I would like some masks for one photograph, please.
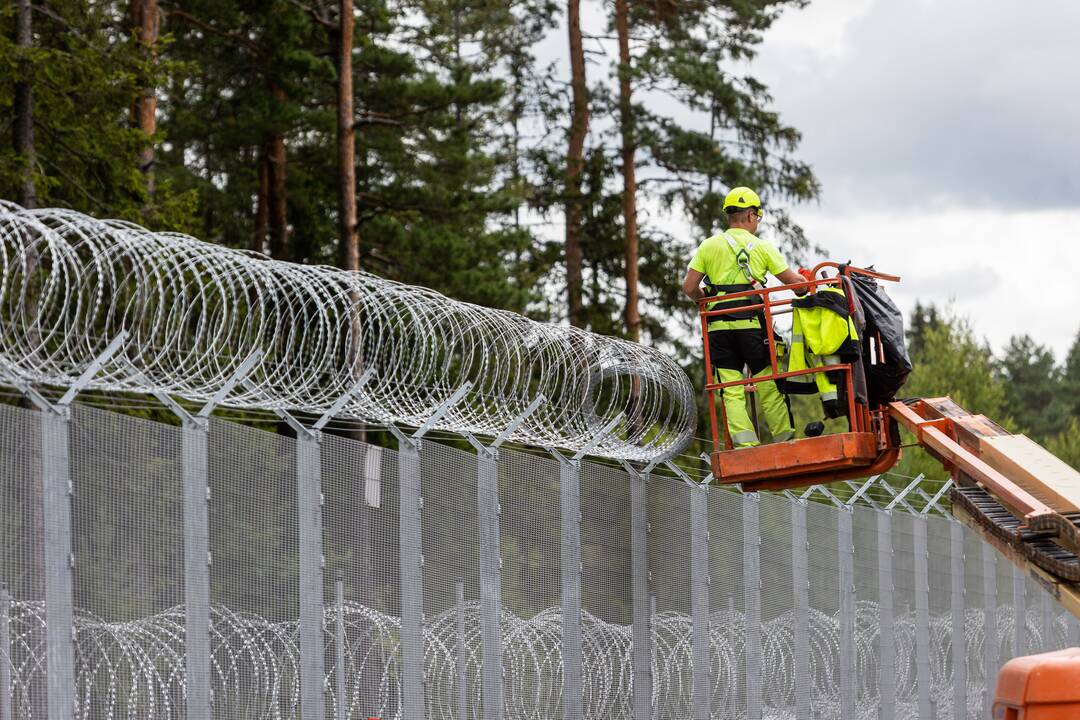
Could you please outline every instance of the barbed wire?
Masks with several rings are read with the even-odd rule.
[[[688,443],[696,422],[693,390],[682,368],[655,348],[445,298],[432,290],[400,284],[366,273],[281,262],[169,232],[154,232],[125,221],[96,219],[63,208],[30,210],[0,200],[0,338],[0,370],[8,379],[69,387],[122,332],[129,334],[121,350],[96,373],[90,387],[111,391],[164,392],[201,403],[214,397],[254,351],[263,354],[245,379],[223,402],[226,406],[323,413],[353,388],[366,369],[372,377],[341,409],[341,417],[417,427],[426,424],[449,432],[498,435],[513,424],[540,395],[544,399],[507,438],[518,443],[555,447],[618,459],[648,461],[675,454]],[[468,383],[470,390],[450,406],[453,394]]]

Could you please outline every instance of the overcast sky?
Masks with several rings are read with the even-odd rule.
[[[999,351],[1011,335],[1027,332],[1062,359],[1080,328],[1080,82],[1080,2],[1073,0],[1030,0],[1020,5],[1002,0],[812,0],[806,9],[788,11],[768,32],[750,71],[767,84],[783,120],[804,133],[798,157],[810,163],[824,187],[820,202],[794,208],[793,215],[815,243],[826,248],[832,259],[871,264],[904,277],[890,292],[906,312],[919,300],[952,305]],[[565,25],[544,40],[537,54],[568,71]],[[584,31],[602,33],[606,21],[601,3],[583,4]],[[602,57],[589,66],[590,82],[610,75]],[[688,231],[683,224],[668,218],[672,232]]]
[[[918,299],[952,304],[998,349],[1012,335],[1027,332],[1063,357],[1080,327],[1080,21],[1080,2],[1033,0],[1019,5],[1001,0],[813,0],[806,9],[787,12],[768,34],[752,70],[768,85],[783,119],[804,133],[799,157],[811,163],[823,186],[821,203],[794,209],[811,238],[838,259],[870,263],[904,276],[893,294],[906,310]]]

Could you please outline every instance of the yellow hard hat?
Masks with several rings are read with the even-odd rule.
[[[726,212],[729,208],[737,208],[741,209],[753,207],[761,208],[762,204],[758,195],[750,187],[741,186],[733,189],[727,194],[724,203],[723,208]]]

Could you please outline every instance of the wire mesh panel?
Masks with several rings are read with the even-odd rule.
[[[211,640],[214,717],[226,718],[262,717],[277,714],[294,717],[298,713],[299,693],[297,618],[299,587],[295,441],[290,438],[228,422],[214,420],[210,425],[208,474],[209,490]]]
[[[830,505],[812,502],[807,505],[807,522],[809,550],[809,606],[812,697],[815,716],[840,717],[839,657],[840,653],[839,620],[839,571],[837,559],[837,510]]]
[[[76,405],[71,429],[76,623],[77,627],[79,712],[87,717],[150,717],[184,712],[183,553],[180,465],[180,428]]]
[[[0,461],[4,470],[0,474],[0,585],[0,615],[7,626],[7,636],[0,639],[7,656],[0,656],[0,666],[5,667],[6,689],[0,686],[0,701],[7,702],[16,717],[44,717],[46,704],[46,681],[44,664],[44,519],[42,514],[40,413],[8,405],[0,405]]]
[[[880,668],[880,585],[878,574],[878,518],[879,512],[870,508],[857,506],[853,508],[852,527],[854,562],[853,583],[856,601],[855,634],[855,705],[857,717],[877,717],[881,703],[881,694],[879,686]]]
[[[928,585],[929,651],[931,682],[931,701],[935,717],[952,718],[955,698],[953,683],[954,670],[952,660],[953,627],[952,612],[952,546],[950,521],[933,517],[926,517]]]
[[[425,669],[428,715],[432,718],[462,720],[460,702],[464,691],[466,717],[481,717],[481,646],[479,604],[479,535],[477,517],[477,460],[474,454],[436,443],[424,442],[420,451],[422,487],[424,616],[425,620]]]
[[[997,661],[997,667],[994,672],[995,677],[1001,666],[1015,655],[1016,628],[1014,603],[1016,598],[1015,591],[1014,566],[1004,558],[996,557],[995,568],[996,577],[995,584],[996,596],[995,600],[996,614],[996,637],[995,642]]]
[[[761,495],[759,503],[761,578],[760,611],[762,634],[762,698],[765,717],[794,716],[796,704],[795,695],[795,615],[792,552],[792,502],[782,495]]]
[[[581,472],[582,550],[583,670],[584,717],[598,720],[628,718],[632,715],[632,606],[630,538],[630,478],[624,471],[592,463],[582,463]]]
[[[909,513],[893,511],[892,516],[894,636],[896,686],[896,716],[899,720],[919,717],[919,692],[918,675],[917,604],[918,580],[916,576],[915,559],[916,544],[915,539],[914,519]]]
[[[684,484],[666,479],[656,478],[650,482],[648,504],[650,530],[648,538],[649,568],[653,597],[654,717],[685,720],[691,717],[692,667],[692,629],[690,621],[690,488]]]
[[[321,463],[324,500],[323,530],[326,567],[324,598],[334,598],[334,607],[327,607],[325,637],[329,646],[327,670],[334,683],[332,706],[335,718],[396,717],[401,707],[399,662],[400,600],[398,537],[399,533],[397,454],[384,448],[326,434],[321,442]],[[337,673],[338,656],[344,661],[344,673]],[[336,583],[341,582],[342,602],[338,604]]]
[[[560,505],[559,467],[552,459],[503,449],[499,455],[500,527],[502,546],[503,648],[505,711],[507,719],[561,717],[563,679],[561,654],[562,624],[561,620]]]
[[[709,500],[709,555],[710,603],[711,707],[715,718],[746,718],[747,708],[746,646],[749,633],[757,633],[757,643],[761,642],[762,623],[756,617],[748,624],[746,614],[748,593],[753,593],[760,606],[760,561],[749,586],[745,563],[746,552],[760,553],[759,538],[745,536],[743,494],[726,489],[716,489],[711,492]],[[757,523],[760,529],[760,511]]]
[[[965,625],[967,668],[967,717],[973,719],[988,716],[990,712],[991,695],[996,677],[986,674],[987,639],[994,634],[993,625],[987,622],[996,612],[987,610],[987,580],[984,548],[988,546],[973,532],[965,527],[963,539],[964,549]],[[991,588],[995,580],[993,573],[988,580]]]

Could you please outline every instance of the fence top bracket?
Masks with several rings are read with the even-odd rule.
[[[260,349],[256,349],[245,358],[228,379],[218,390],[197,414],[197,417],[209,418],[215,407],[225,400],[239,382],[243,381],[263,356],[264,352]]]
[[[610,436],[611,432],[623,421],[625,414],[621,412],[609,422],[580,449],[576,453],[571,459],[575,461],[579,461]]]
[[[369,367],[363,372],[358,380],[330,406],[322,416],[317,420],[313,426],[313,430],[320,431],[338,414],[343,410],[350,400],[358,398],[362,389],[374,376],[374,370]]]

